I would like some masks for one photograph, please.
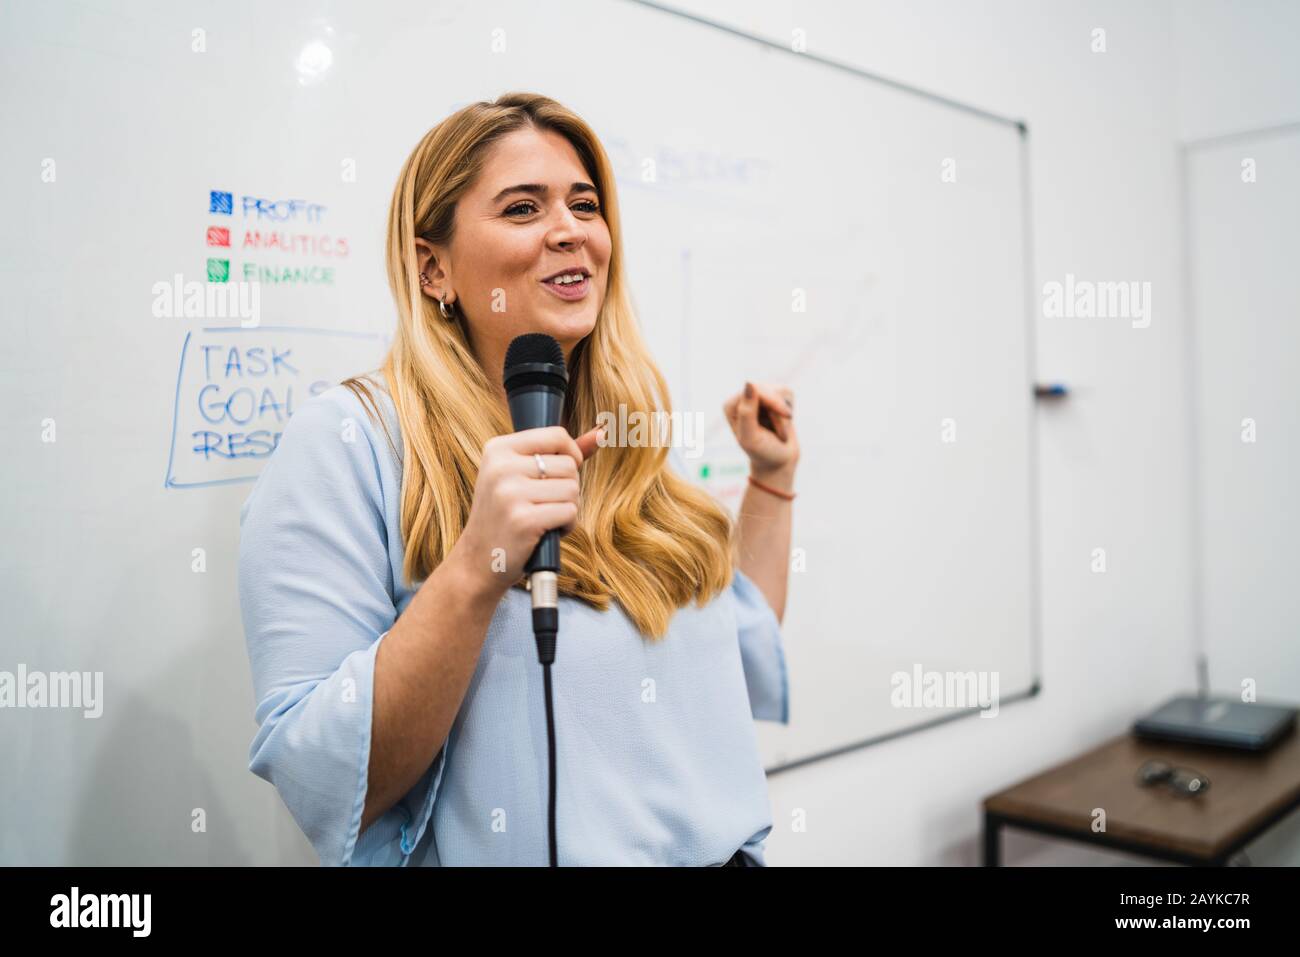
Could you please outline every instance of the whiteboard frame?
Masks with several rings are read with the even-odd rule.
[[[1037,362],[1033,283],[1033,244],[1029,156],[1029,131],[1027,121],[998,114],[831,58],[808,52],[797,52],[786,45],[695,14],[648,0],[625,0],[630,3],[676,17],[756,43],[765,48],[834,69],[871,83],[879,84],[1015,130],[1019,139],[1023,255],[1024,315],[1028,375],[1025,386],[1031,398],[1026,404],[1027,454],[1028,461],[1030,649],[1030,687],[999,697],[999,706],[1031,699],[1042,691],[1042,639],[1038,465],[1038,448],[1033,390],[1036,379]],[[769,776],[853,752],[981,713],[983,709],[975,706],[948,712],[935,718],[764,768]]]

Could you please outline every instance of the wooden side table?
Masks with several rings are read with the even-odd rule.
[[[998,866],[1000,857],[1000,831],[1009,826],[1186,865],[1223,865],[1237,852],[1300,805],[1300,734],[1292,733],[1267,752],[1258,754],[1182,744],[1147,742],[1128,734],[1113,739],[1071,761],[1052,768],[989,797],[984,800],[984,866]],[[1165,785],[1141,786],[1136,782],[1138,768],[1154,759],[1204,772],[1211,784],[1207,791],[1195,797],[1180,795]],[[1093,831],[1094,809],[1105,810],[1105,831]]]

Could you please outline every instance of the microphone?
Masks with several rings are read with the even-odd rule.
[[[530,333],[516,337],[509,346],[505,358],[503,379],[515,431],[561,425],[568,382],[568,377],[561,346],[555,338],[542,333]],[[547,665],[554,662],[558,627],[558,593],[557,574],[560,568],[560,533],[557,528],[544,533],[524,567],[532,600],[533,627],[541,663]]]
[[[547,334],[531,333],[516,337],[507,349],[503,379],[515,431],[560,425],[569,381],[562,350],[557,340]],[[558,573],[560,566],[560,533],[553,528],[544,533],[525,565],[532,602],[533,629],[542,670],[546,718],[549,781],[548,794],[548,838],[550,867],[558,867],[557,816],[557,768],[552,678],[551,671],[555,656],[558,628]]]

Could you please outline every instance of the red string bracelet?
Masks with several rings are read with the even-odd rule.
[[[773,487],[757,480],[751,474],[748,478],[749,482],[759,488],[770,493],[786,500],[791,501],[796,497],[796,493],[784,491]]]

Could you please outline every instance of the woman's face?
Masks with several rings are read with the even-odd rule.
[[[472,347],[488,375],[499,383],[506,350],[516,336],[533,331],[549,334],[561,344],[567,362],[572,348],[593,330],[605,293],[611,242],[598,195],[573,146],[560,134],[527,127],[505,136],[494,148],[479,178],[456,205],[454,236],[448,249],[417,239],[420,269],[431,280],[424,293],[457,305],[467,320]],[[586,272],[588,279],[566,286],[546,282],[554,276]]]

